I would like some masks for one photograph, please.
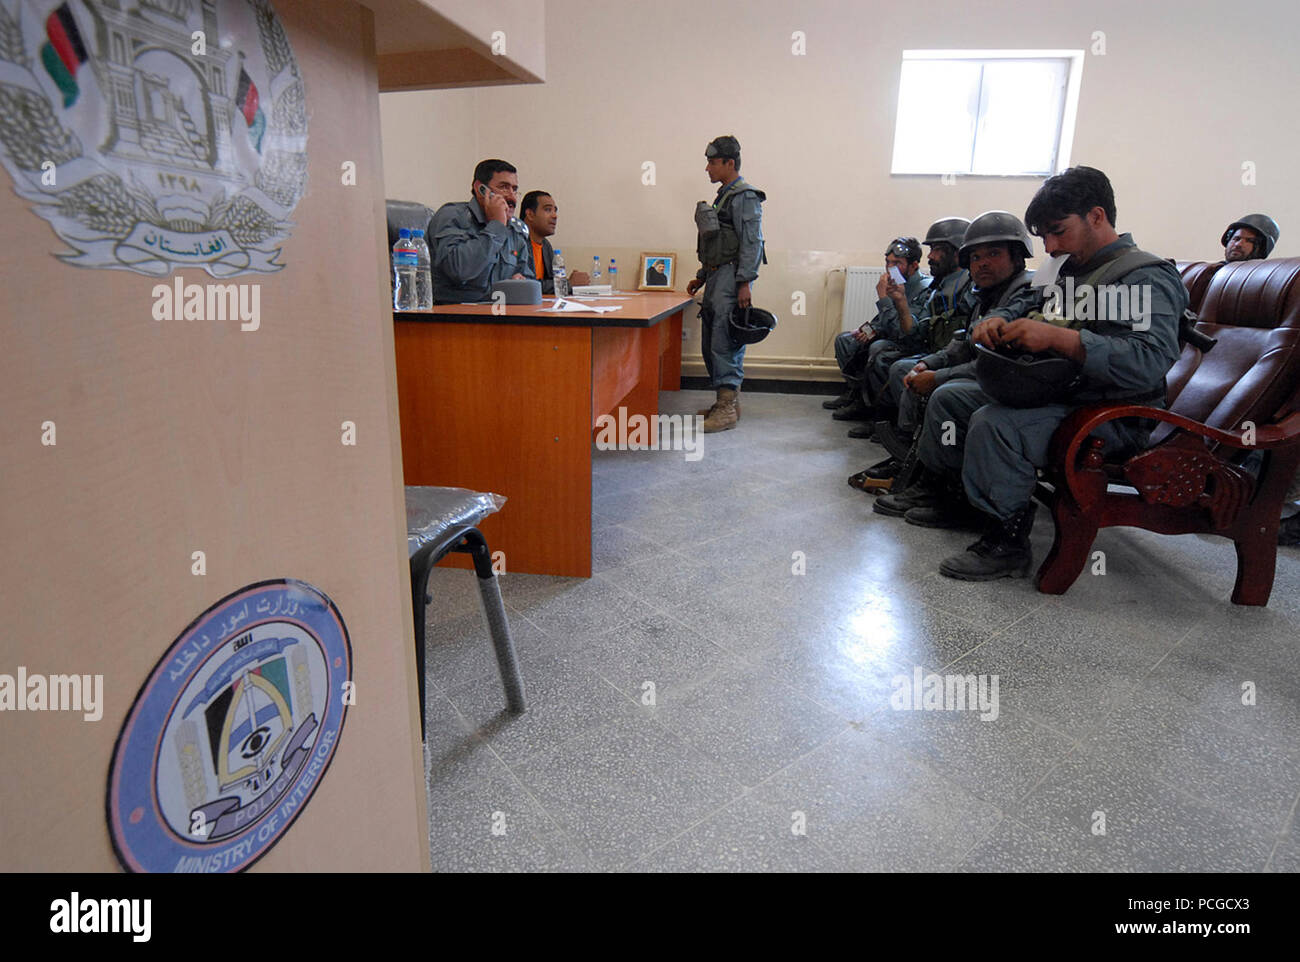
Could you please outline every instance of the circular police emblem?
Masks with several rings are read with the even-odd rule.
[[[12,177],[16,192],[47,220],[70,249],[55,256],[83,267],[124,269],[161,277],[183,267],[202,268],[215,277],[281,270],[276,259],[291,227],[288,217],[305,191],[307,123],[303,84],[283,27],[267,0],[0,0],[0,160]]]
[[[331,600],[307,583],[285,579],[248,586],[218,602],[191,624],[168,650],[141,689],[119,735],[110,772],[107,803],[110,832],[119,859],[128,870],[158,872],[227,872],[245,869],[269,850],[304,809],[333,757],[351,697],[351,651],[346,627]]]

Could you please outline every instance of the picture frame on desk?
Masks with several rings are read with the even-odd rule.
[[[675,252],[641,252],[637,291],[673,291],[675,287],[675,279],[677,256]]]

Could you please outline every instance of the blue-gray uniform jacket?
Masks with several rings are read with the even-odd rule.
[[[752,190],[743,190],[748,184],[740,177],[731,184],[720,186],[714,204],[719,204],[728,188],[741,191],[730,204],[730,211],[739,242],[739,248],[736,260],[735,279],[737,285],[754,281],[758,277],[763,255],[763,246],[761,202]],[[701,266],[696,275],[700,281],[706,280],[710,272]]]
[[[442,205],[434,215],[429,230],[432,259],[431,270],[434,301],[440,303],[485,301],[490,298],[491,285],[497,281],[511,278],[516,273],[535,280],[528,232],[522,222],[512,218],[506,226],[495,220],[488,221],[478,203],[472,200],[468,202],[453,202]]]
[[[1181,355],[1181,346],[1178,339],[1179,321],[1188,305],[1188,294],[1174,265],[1162,262],[1131,271],[1112,283],[1141,291],[1147,315],[1145,323],[1136,325],[1130,320],[1076,320],[1068,323],[1069,327],[1079,330],[1085,353],[1082,384],[1071,396],[1071,401],[1079,403],[1156,396],[1154,402],[1158,404],[1163,397],[1165,376]],[[1084,279],[1108,260],[1136,247],[1130,233],[1125,233],[1101,250],[1086,264],[1073,269],[1068,263],[1062,270],[1061,275]]]
[[[917,321],[928,298],[932,278],[918,270],[904,281],[904,292],[913,321],[912,329],[906,335],[902,331],[899,313],[895,304],[889,297],[879,297],[876,303],[878,313],[870,325],[881,338],[892,341],[905,353],[922,350],[924,343]]]
[[[1024,317],[1039,309],[1043,302],[1043,291],[1028,284],[1035,272],[1027,270],[1005,281],[1005,287],[995,295],[991,304],[986,310],[980,306],[984,299],[973,289],[968,289],[964,296],[964,303],[958,310],[965,310],[967,319],[964,329],[957,332],[945,347],[923,358],[926,368],[935,372],[935,381],[937,386],[955,378],[975,378],[975,357],[973,345],[969,338],[969,332],[976,323],[989,317],[1000,317],[1009,321]]]
[[[915,353],[924,353],[930,345],[932,321],[951,310],[957,310],[959,298],[964,299],[963,287],[969,286],[970,278],[969,271],[963,268],[957,268],[936,282],[932,276],[920,314],[914,314],[914,331],[918,332],[921,342]],[[943,336],[944,344],[951,338]]]

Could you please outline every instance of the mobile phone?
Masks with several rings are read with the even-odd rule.
[[[486,199],[490,191],[487,185],[480,183],[478,190],[480,196]]]
[[[889,275],[895,283],[901,285],[905,283],[905,279],[898,268],[895,266],[890,266],[888,270]]]

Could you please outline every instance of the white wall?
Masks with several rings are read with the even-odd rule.
[[[693,260],[693,203],[714,193],[703,172],[703,146],[715,135],[733,132],[743,144],[743,174],[768,192],[764,223],[771,263],[761,275],[756,298],[783,317],[777,333],[749,353],[748,375],[764,374],[763,359],[785,363],[767,372],[787,374],[828,355],[827,339],[838,327],[838,279],[832,283],[827,324],[822,326],[822,293],[828,265],[880,262],[883,245],[897,233],[921,234],[936,217],[1002,208],[1021,214],[1040,181],[1024,178],[967,178],[945,188],[937,178],[889,174],[901,50],[908,48],[1093,48],[1095,31],[1104,32],[1106,53],[1086,57],[1072,161],[1107,170],[1116,188],[1119,226],[1149,250],[1186,259],[1217,259],[1219,235],[1228,222],[1249,211],[1268,211],[1283,225],[1279,254],[1300,253],[1300,197],[1293,174],[1300,147],[1294,99],[1300,80],[1293,44],[1300,31],[1300,7],[1291,0],[1265,0],[1236,8],[1203,0],[1101,0],[1072,6],[935,0],[912,12],[901,5],[824,0],[796,5],[778,0],[663,0],[659,4],[551,0],[546,12],[546,84],[381,96],[388,194],[435,204],[466,197],[474,163],[483,157],[502,156],[518,165],[522,190],[543,186],[555,195],[562,211],[557,239],[578,267],[595,251],[633,267],[641,250],[674,250]],[[789,317],[793,290],[808,292],[808,316]],[[1257,186],[1242,186],[1242,162],[1256,163]],[[806,56],[791,55],[791,34],[806,33]],[[656,186],[642,186],[642,163],[656,163]]]

